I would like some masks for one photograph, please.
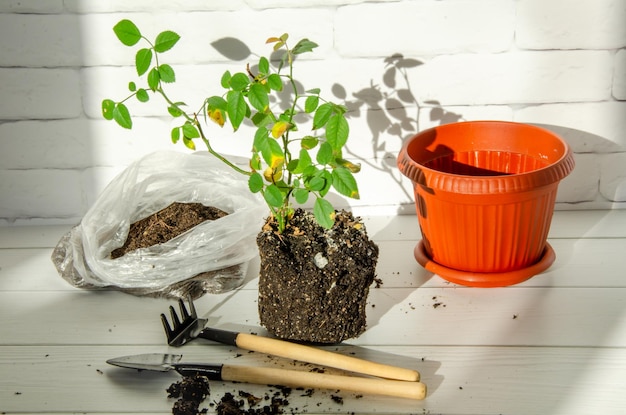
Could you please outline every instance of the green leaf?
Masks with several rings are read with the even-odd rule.
[[[180,140],[181,132],[181,128],[179,127],[174,127],[171,131],[171,140],[173,144],[175,144]]]
[[[326,170],[321,170],[316,174],[323,179],[324,185],[319,191],[320,196],[323,197],[327,194],[330,189],[332,185],[333,179],[332,174]]]
[[[113,111],[113,119],[122,127],[128,129],[132,129],[132,122],[130,114],[126,106],[122,103],[118,103],[115,107]]]
[[[269,114],[262,112],[257,112],[251,119],[254,125],[258,127],[266,127],[270,124],[272,123],[272,119]]]
[[[244,119],[248,109],[247,105],[245,101],[243,93],[239,91],[229,91],[227,95],[227,112],[232,126],[235,131],[239,128]]]
[[[301,188],[300,188],[293,190],[293,195],[297,203],[302,204],[306,203],[308,199],[310,192],[309,190]]]
[[[274,184],[269,184],[263,193],[264,198],[269,205],[277,208],[283,206],[284,196],[280,189]]]
[[[232,76],[229,70],[225,71],[221,78],[220,83],[222,87],[228,89],[230,86],[230,80]]]
[[[294,55],[295,55],[307,52],[312,52],[312,50],[318,46],[316,43],[309,40],[305,38],[301,40],[293,47],[292,51]]]
[[[258,69],[260,73],[264,75],[269,73],[270,69],[269,61],[267,58],[263,57],[261,57],[259,61]]]
[[[148,84],[149,88],[153,91],[155,91],[158,89],[160,81],[160,76],[159,72],[157,68],[153,68],[148,74],[147,81],[148,79]]]
[[[287,165],[287,170],[290,172],[294,173],[297,168],[299,163],[299,159],[292,159]]]
[[[154,47],[155,51],[161,53],[169,50],[177,43],[180,38],[178,34],[172,31],[164,31],[159,34],[156,39]]]
[[[129,20],[125,19],[118,22],[113,28],[113,30],[117,37],[124,45],[128,46],[132,46],[136,44],[140,40],[142,36],[139,30],[135,24]]]
[[[310,89],[304,92],[308,93],[306,94],[319,95],[321,91],[321,89],[319,88],[312,88],[314,89]]]
[[[282,80],[280,76],[276,74],[272,74],[267,77],[267,82],[269,86],[272,90],[280,92],[283,88],[283,84]]]
[[[207,99],[207,104],[209,109],[219,109],[225,111],[227,110],[227,103],[225,99],[219,96],[212,96]]]
[[[316,137],[312,136],[307,136],[302,139],[301,143],[301,147],[305,149],[310,150],[314,148],[318,145],[319,141],[320,140]]]
[[[324,228],[329,229],[333,227],[335,216],[335,212],[334,208],[331,203],[324,199],[318,198],[315,202],[313,212],[316,219],[319,224]]]
[[[129,91],[134,92],[137,90],[136,83],[131,81],[130,83],[129,81],[128,87]]]
[[[305,111],[306,113],[310,113],[314,112],[317,108],[319,104],[319,97],[314,95],[310,96],[308,96],[305,101]]]
[[[333,150],[331,146],[328,142],[323,142],[317,152],[316,159],[319,164],[324,165],[329,164],[334,159],[333,154]]]
[[[158,71],[159,69],[159,74],[161,81],[165,82],[166,83],[171,83],[175,82],[175,73],[173,69],[170,65],[164,64],[159,66]]]
[[[355,199],[359,199],[360,195],[359,195],[357,183],[354,177],[351,172],[347,168],[341,167],[336,167],[332,172],[333,181],[332,182],[332,186],[341,194],[348,197]]]
[[[102,110],[102,116],[107,120],[113,120],[113,113],[116,105],[114,101],[110,99],[104,99],[101,106]]]
[[[325,179],[318,174],[310,178],[311,179],[306,182],[306,187],[312,191],[320,191],[326,187]]]
[[[136,96],[139,101],[141,102],[145,102],[149,101],[149,97],[150,98],[148,93],[145,89],[141,88],[138,90],[137,91]]]
[[[229,81],[230,88],[231,88],[236,91],[242,91],[248,86],[249,82],[249,78],[247,74],[243,73],[239,72],[241,73],[237,73],[230,78],[230,83]]]
[[[251,105],[256,109],[261,112],[265,112],[269,104],[269,97],[266,90],[264,86],[258,83],[256,83],[251,85],[248,94],[248,99]]]
[[[249,164],[250,168],[255,172],[261,170],[262,167],[261,162],[261,158],[258,153],[254,152],[250,159]]]
[[[326,137],[328,141],[332,148],[338,150],[342,148],[346,143],[348,138],[349,132],[349,127],[348,123],[343,114],[334,114],[328,121],[326,127]]]
[[[263,179],[262,175],[258,173],[253,173],[249,178],[248,182],[249,190],[253,193],[257,193],[263,189],[264,182]]]
[[[292,170],[292,173],[297,174],[302,174],[307,167],[312,165],[312,160],[309,154],[309,153],[306,149],[302,148],[299,153],[299,157],[297,166]]]
[[[144,48],[137,51],[135,58],[135,64],[138,76],[141,76],[147,72],[152,62],[153,53],[151,49],[147,48]]]
[[[269,130],[264,127],[260,127],[256,130],[253,142],[253,151],[258,152],[262,152],[268,146],[269,136]]]
[[[333,112],[333,105],[329,103],[326,103],[319,106],[315,112],[314,116],[313,125],[313,130],[318,129],[324,127],[330,118]]]
[[[200,135],[197,129],[194,125],[189,122],[187,122],[182,126],[183,136],[185,138],[191,139],[200,137]]]
[[[175,118],[183,115],[183,112],[178,106],[174,105],[170,105],[167,109],[170,115]]]

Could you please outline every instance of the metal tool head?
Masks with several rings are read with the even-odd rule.
[[[191,296],[188,297],[189,307],[189,312],[181,298],[178,301],[181,315],[180,319],[173,306],[169,306],[172,321],[172,325],[169,324],[165,315],[161,313],[161,318],[167,339],[169,345],[178,347],[183,345],[196,337],[199,332],[203,329],[207,321],[206,319],[198,318]]]
[[[150,354],[144,354],[125,356],[107,360],[107,363],[116,366],[140,370],[147,370],[165,372],[175,369],[174,365],[182,359],[183,355],[171,354],[154,353]]]

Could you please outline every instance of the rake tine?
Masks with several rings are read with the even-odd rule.
[[[187,317],[191,317],[194,319],[198,318],[197,317],[196,309],[195,308],[192,297],[190,294],[188,297],[188,302],[190,307],[190,311],[191,315],[187,314]],[[185,311],[186,313],[186,310]]]
[[[172,320],[173,328],[175,331],[179,326],[180,328],[181,323],[177,314],[173,306],[170,305],[169,308]]]
[[[182,299],[179,299],[178,302],[179,307],[180,311],[181,317],[182,322],[185,323],[189,317],[190,317],[188,312]]]
[[[173,332],[165,315],[166,314],[161,313],[161,315],[160,315],[163,326],[166,333],[166,337],[168,340],[169,341],[173,336]]]

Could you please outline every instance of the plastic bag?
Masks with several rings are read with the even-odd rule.
[[[260,231],[267,208],[260,196],[249,191],[246,178],[207,153],[198,152],[189,154],[161,151],[146,156],[130,165],[108,185],[78,225],[60,240],[52,255],[52,259],[60,275],[74,286],[82,288],[115,288],[139,295],[153,295],[171,297],[183,297],[190,292],[179,292],[188,279],[200,280],[204,292],[224,292],[239,286],[245,276],[248,261],[257,255],[256,234]],[[222,209],[230,214],[215,221],[207,221],[164,243],[136,250],[116,259],[111,259],[110,252],[123,245],[128,235],[131,224],[168,206],[174,202],[196,202]]]

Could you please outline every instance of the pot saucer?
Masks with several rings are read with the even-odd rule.
[[[501,287],[516,284],[524,281],[544,271],[551,266],[555,260],[556,256],[552,247],[547,242],[543,253],[539,260],[535,263],[527,267],[511,271],[503,272],[485,273],[459,270],[446,267],[433,261],[426,252],[422,240],[416,246],[414,250],[414,255],[418,263],[428,270],[453,283],[475,287]]]

